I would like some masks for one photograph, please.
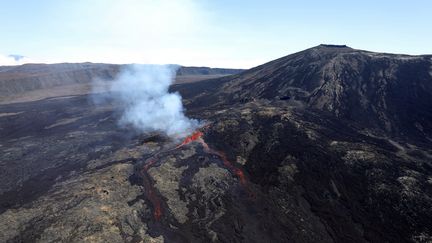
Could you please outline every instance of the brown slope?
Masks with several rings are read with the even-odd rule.
[[[31,101],[46,98],[87,94],[95,91],[99,86],[103,91],[105,86],[110,84],[105,81],[110,81],[116,78],[119,73],[123,68],[127,68],[127,65],[88,63],[62,63],[58,64],[26,64],[18,66],[0,66],[0,103],[10,103]],[[236,69],[210,68],[208,67],[186,67],[175,65],[170,65],[174,68],[178,68],[175,83],[182,83],[195,82],[207,79],[225,76],[240,72],[242,70]]]

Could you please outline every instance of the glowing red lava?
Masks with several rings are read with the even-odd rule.
[[[206,142],[204,141],[203,136],[204,135],[201,131],[197,130],[193,134],[189,136],[179,145],[175,148],[179,148],[194,141],[200,142],[206,152],[212,154],[216,155],[222,159],[224,166],[239,178],[240,182],[240,184],[246,188],[249,193],[251,193],[251,192],[247,187],[247,180],[244,173],[241,169],[234,166],[227,158],[227,157],[224,152],[218,151],[210,148]],[[209,125],[206,125],[207,129]]]
[[[158,205],[155,207],[154,216],[156,220],[160,220],[160,219],[162,215],[162,210],[160,205]]]
[[[242,169],[235,167],[227,158],[224,152],[218,151],[210,148],[203,138],[204,133],[198,130],[188,136],[184,139],[182,143],[175,147],[174,149],[177,149],[194,141],[199,142],[203,147],[205,152],[215,155],[221,158],[225,167],[232,173],[238,177],[241,185],[248,193],[251,198],[255,198],[255,194],[252,192],[248,186],[248,182],[244,173]],[[143,182],[147,197],[153,205],[154,211],[153,215],[156,220],[160,220],[162,213],[161,200],[156,194],[154,189],[151,185],[148,175],[147,170],[151,167],[157,162],[156,158],[155,158],[158,153],[151,158],[146,162],[141,172],[143,178]],[[209,125],[205,125],[204,129],[208,128]]]
[[[200,131],[196,131],[191,135],[186,137],[183,142],[176,147],[176,149],[181,147],[185,145],[190,143],[199,139],[203,136],[203,133]]]
[[[148,172],[147,172],[150,167],[156,163],[156,159],[152,158],[151,158],[146,163],[141,171],[141,175],[143,179],[143,183],[145,191],[146,199],[147,197],[152,204],[154,209],[153,213],[155,220],[160,220],[161,216],[162,218],[162,213],[161,200],[157,195],[154,188],[153,188],[150,180],[148,176]]]
[[[222,159],[223,163],[223,164],[230,172],[234,174],[239,178],[241,186],[242,185],[243,186],[250,192],[250,191],[247,187],[247,180],[244,173],[241,169],[234,166],[227,158],[227,157],[224,152],[218,151],[210,148],[206,142],[202,139],[201,139],[199,140],[198,140],[203,146],[205,150],[209,153],[216,155]]]

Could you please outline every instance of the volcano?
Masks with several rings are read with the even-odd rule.
[[[430,97],[432,91],[431,72],[431,65],[432,55],[417,56],[377,53],[353,49],[343,45],[321,45],[316,47],[275,60],[247,71],[239,75],[202,83],[197,86],[185,86],[181,88],[184,94],[198,96],[204,92],[208,95],[202,95],[196,99],[196,104],[200,105],[205,102],[206,106],[224,104],[245,103],[255,100],[275,101],[279,100],[288,102],[312,110],[329,113],[343,120],[348,120],[361,125],[366,129],[375,129],[384,133],[416,140],[431,141],[432,125],[432,104]]]
[[[0,221],[0,242],[55,241],[176,242],[431,242],[432,236],[432,55],[415,56],[372,52],[353,49],[343,45],[320,45],[238,73],[195,82],[178,82],[169,89],[181,93],[188,116],[208,123],[180,141],[174,141],[157,132],[137,133],[125,127],[119,129],[115,124],[119,117],[115,102],[95,106],[86,95],[79,95],[0,105],[1,164]]]

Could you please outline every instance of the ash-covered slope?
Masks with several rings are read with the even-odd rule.
[[[178,76],[187,75],[230,75],[239,73],[245,70],[242,69],[238,69],[220,68],[198,67],[194,67],[182,66],[177,70],[177,74]]]
[[[97,63],[61,63],[59,64],[27,64],[16,66],[0,66],[0,98],[21,94],[30,91],[48,89],[54,87],[81,84],[89,84],[94,80],[108,81],[113,80],[121,70],[128,65],[107,64]],[[190,80],[195,81],[229,75],[243,71],[239,69],[232,69],[201,67],[187,67],[176,65],[171,66],[177,70],[177,77],[181,77],[181,83]]]
[[[53,87],[76,84],[80,84],[91,83],[93,79],[112,80],[120,70],[121,66],[117,65],[109,64],[77,63],[64,63],[62,64],[26,64],[18,66],[5,66],[0,69],[0,97],[6,97],[19,94],[30,91],[45,89]]]
[[[432,144],[429,140],[429,106],[423,94],[430,92],[428,57],[413,57],[365,52],[337,46],[319,46],[269,63],[234,76],[173,86],[182,93],[188,116],[208,122],[208,126],[202,128],[180,145],[157,133],[137,133],[128,127],[117,128],[119,103],[110,102],[97,106],[85,96],[63,97],[32,102],[0,105],[0,223],[0,242],[7,242],[107,242],[432,242]],[[410,123],[410,118],[400,113],[409,107],[416,107],[411,112],[422,127]],[[412,103],[399,107],[405,97],[409,97]],[[368,120],[356,115],[354,111],[361,112]],[[402,83],[412,88],[400,89]],[[391,130],[385,124],[388,118]],[[406,80],[416,80],[412,85]],[[383,79],[377,78],[382,71]]]
[[[293,238],[279,238],[280,241],[311,242],[318,240],[340,242],[428,242],[432,240],[432,123],[432,84],[430,56],[412,56],[375,53],[351,49],[345,46],[321,45],[262,65],[234,76],[174,87],[182,93],[190,113],[216,123],[209,131],[207,138],[240,162],[250,178],[270,200],[278,205],[271,208],[276,214],[275,219],[285,222],[285,231],[290,231]],[[298,232],[308,232],[306,236]]]
[[[198,86],[184,87],[182,90],[185,95],[194,96],[200,96],[196,103],[210,105],[252,101],[257,99],[276,100],[285,100],[295,105],[329,112],[340,118],[352,121],[368,129],[378,129],[388,134],[417,138],[422,141],[432,140],[432,56],[415,56],[377,53],[353,49],[345,46],[327,45],[322,45],[281,58],[259,66],[235,76],[209,81]]]

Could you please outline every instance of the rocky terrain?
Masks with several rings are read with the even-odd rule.
[[[412,56],[376,53],[352,49],[345,46],[321,45],[268,63],[235,75],[197,82],[173,85],[171,89],[182,93],[188,116],[208,123],[182,145],[157,133],[140,134],[127,127],[117,127],[120,105],[110,101],[96,106],[87,95],[61,97],[0,106],[0,222],[0,242],[275,242],[432,242],[432,65],[431,56]]]
[[[64,63],[60,64],[26,64],[18,66],[0,66],[0,103],[11,103],[31,101],[60,96],[89,94],[105,87],[118,75],[121,70],[127,68],[127,65],[104,64],[92,63]],[[185,83],[220,77],[241,72],[241,69],[231,69],[200,67],[187,67],[176,65],[170,65],[172,68],[177,70],[175,83]]]
[[[227,104],[238,102],[245,103],[257,99],[276,100],[288,100],[295,105],[331,113],[337,117],[346,120],[350,120],[369,129],[382,130],[386,133],[401,137],[408,136],[412,139],[422,138],[426,141],[431,142],[432,124],[432,104],[430,97],[432,90],[432,55],[414,56],[378,53],[357,50],[344,46],[323,45],[275,60],[247,71],[233,78],[229,77],[218,82],[200,83],[198,89],[187,86],[181,88],[184,92],[207,93],[197,98],[210,105]]]

